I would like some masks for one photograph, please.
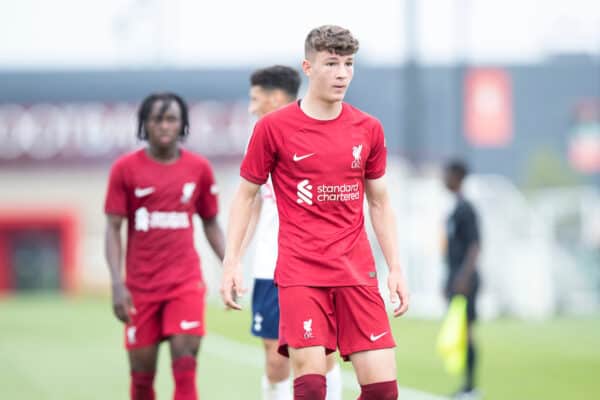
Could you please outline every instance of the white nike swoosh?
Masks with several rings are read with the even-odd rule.
[[[200,326],[200,322],[198,321],[190,321],[182,320],[180,324],[181,329],[186,330],[188,330],[199,327]]]
[[[293,161],[297,162],[312,156],[316,153],[311,153],[301,156],[297,156],[297,154],[294,154],[293,157]]]
[[[147,188],[136,188],[134,192],[136,197],[141,198],[149,195],[155,191],[155,188],[153,187],[149,187]]]
[[[373,343],[374,342],[378,340],[384,336],[389,332],[386,331],[378,335],[371,334],[370,339]]]

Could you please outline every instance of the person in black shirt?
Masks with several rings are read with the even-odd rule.
[[[448,217],[446,230],[447,240],[446,261],[449,268],[447,281],[445,287],[445,296],[449,301],[454,295],[461,294],[467,298],[468,343],[467,348],[467,361],[465,381],[464,386],[455,394],[455,399],[474,399],[480,396],[474,388],[474,374],[476,359],[476,349],[473,336],[473,324],[476,319],[476,298],[480,282],[477,266],[480,250],[481,239],[477,215],[475,210],[471,203],[463,197],[461,190],[463,181],[469,172],[465,163],[459,160],[450,162],[445,166],[444,180],[445,186],[455,195],[456,205]]]

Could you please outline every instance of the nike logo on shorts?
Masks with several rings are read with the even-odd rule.
[[[135,190],[134,192],[136,197],[139,198],[147,196],[151,194],[155,191],[155,188],[153,187],[148,187],[146,188],[135,188]]]
[[[293,156],[293,160],[294,162],[298,162],[309,157],[313,156],[316,153],[311,153],[301,156],[297,156],[297,154],[294,154]]]
[[[180,324],[181,329],[184,330],[188,330],[196,328],[200,326],[200,322],[198,321],[192,321],[182,320]]]
[[[374,342],[380,339],[388,333],[387,331],[384,332],[378,335],[374,335],[373,332],[370,336],[370,340],[373,342]]]

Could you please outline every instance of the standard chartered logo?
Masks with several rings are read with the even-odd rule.
[[[302,181],[297,185],[297,194],[298,197],[297,202],[299,204],[305,203],[312,206],[313,202],[312,201],[313,195],[311,191],[313,187],[310,184],[309,180],[306,179]]]
[[[313,205],[313,198],[316,198],[316,202],[344,202],[360,200],[360,187],[359,182],[351,184],[327,185],[323,184],[316,187],[316,194],[314,195],[312,191],[313,187],[307,178],[297,185],[297,204],[304,204]]]
[[[135,229],[138,231],[142,231],[146,232],[150,229],[186,229],[190,227],[190,223],[188,215],[186,212],[170,212],[156,211],[150,212],[144,207],[143,207],[136,210],[135,215]]]

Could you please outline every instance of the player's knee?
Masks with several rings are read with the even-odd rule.
[[[158,350],[156,346],[142,348],[129,350],[129,358],[130,368],[132,372],[146,372],[144,373],[152,372],[156,371],[157,355]]]
[[[267,357],[266,374],[271,382],[275,382],[284,380],[288,378],[290,373],[290,368],[288,359],[278,354],[274,355],[268,355]]]
[[[295,375],[300,376],[310,374],[315,374],[326,375],[326,368],[325,351],[323,347],[316,346],[314,347],[310,347],[297,349],[289,347],[287,348],[290,353],[290,362]]]
[[[326,392],[326,379],[324,375],[314,374],[309,374],[298,377],[294,381],[294,399],[321,400],[325,400]]]
[[[178,359],[178,358],[191,356],[192,357],[196,357],[198,353],[199,349],[200,339],[199,337],[184,335],[177,335],[172,337],[170,341],[171,349],[172,359]]]
[[[358,400],[396,400],[398,397],[398,389],[396,380],[392,381],[380,382],[364,385],[361,385],[361,395]]]
[[[289,359],[276,352],[270,352],[266,354],[266,360],[269,367],[275,369],[284,369],[288,367],[289,365]]]

